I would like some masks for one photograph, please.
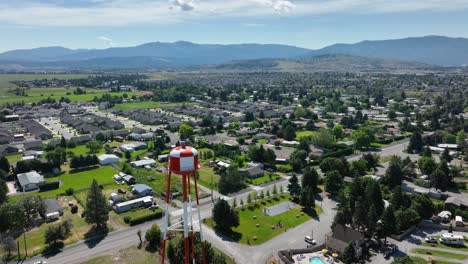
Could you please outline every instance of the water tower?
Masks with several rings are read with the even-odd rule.
[[[206,264],[204,241],[203,240],[202,227],[199,206],[199,202],[196,172],[200,167],[198,160],[198,151],[194,148],[185,145],[183,141],[180,146],[177,146],[170,151],[169,156],[169,165],[168,167],[166,196],[165,215],[163,221],[162,247],[161,249],[162,263],[164,264],[167,235],[168,230],[183,231],[184,237],[184,248],[185,264],[189,264],[190,260],[189,251],[191,246],[192,252],[192,256],[193,262],[195,262],[194,241],[194,232],[199,232],[201,244],[203,264]],[[172,197],[170,185],[171,177],[172,173],[180,175],[182,180],[183,204],[183,220],[170,226],[168,224],[168,219],[170,216],[168,206]],[[196,200],[196,210],[198,215],[198,219],[195,219],[195,226],[192,212],[191,189],[190,187],[191,179],[193,179],[194,185],[194,189]],[[189,246],[189,232],[193,242]],[[183,229],[178,228],[182,225]]]

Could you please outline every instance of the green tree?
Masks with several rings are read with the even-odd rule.
[[[0,180],[0,206],[8,200],[7,192],[8,194],[8,188],[5,182],[1,178]]]
[[[2,170],[8,174],[10,171],[10,164],[8,160],[5,156],[1,156],[0,159],[0,170]]]
[[[96,224],[98,228],[105,227],[107,221],[109,217],[108,216],[109,212],[106,199],[100,187],[95,179],[94,179],[87,194],[86,205],[84,212],[86,222],[92,224]]]
[[[188,124],[181,124],[178,131],[181,139],[183,140],[187,139],[191,136],[193,135],[193,127]]]
[[[100,132],[98,133],[97,133],[95,137],[97,141],[98,141],[102,142],[106,140],[106,138],[104,134]]]
[[[325,175],[326,180],[325,181],[325,190],[330,193],[337,194],[340,190],[343,183],[343,179],[339,172],[335,170],[328,172]]]
[[[227,169],[226,173],[222,173],[220,179],[218,183],[218,187],[221,193],[226,194],[238,191],[242,189],[243,185],[243,178],[244,180],[242,173],[241,174],[236,166],[231,166]]]
[[[432,216],[435,211],[434,205],[431,200],[427,194],[419,194],[413,196],[411,202],[411,208],[415,210],[419,215],[422,219],[428,219]]]
[[[426,174],[430,175],[437,167],[437,165],[433,158],[429,157],[421,157],[418,161],[418,166],[421,171]]]
[[[402,170],[401,165],[397,160],[398,159],[392,159],[385,173],[384,180],[385,183],[391,188],[401,185],[403,178],[403,174]]]
[[[146,231],[145,236],[145,240],[149,242],[149,246],[153,248],[153,249],[157,249],[160,247],[161,237],[161,231],[158,225],[157,224],[153,224],[150,229]]]
[[[124,156],[125,154],[125,158],[128,160],[131,160],[131,152],[127,150],[126,149]]]
[[[404,256],[402,257],[395,257],[391,264],[418,264],[415,261],[410,258],[410,256]]]
[[[45,241],[46,244],[51,245],[56,245],[59,240],[64,240],[70,236],[72,227],[72,223],[68,220],[60,224],[48,227],[44,235]]]
[[[371,144],[375,138],[375,130],[370,127],[360,127],[360,128],[352,133],[352,138],[354,142],[355,147],[358,149],[365,148],[369,148]]]
[[[293,174],[291,178],[289,179],[289,183],[287,187],[288,191],[293,199],[293,200],[297,200],[300,196],[301,192],[301,187],[299,184],[296,174]]]
[[[389,205],[384,211],[382,215],[381,222],[381,228],[382,234],[385,238],[385,242],[387,238],[387,237],[397,232],[395,214],[394,210],[392,205]]]
[[[346,264],[352,264],[356,263],[358,259],[357,258],[356,252],[354,246],[354,245],[351,241],[345,249],[342,256],[341,255],[341,260]]]
[[[306,210],[310,210],[310,209],[315,207],[315,197],[314,195],[315,193],[312,187],[308,186],[302,188],[301,193],[300,203]]]
[[[449,153],[449,149],[447,148],[445,148],[443,152],[441,154],[441,162],[451,163],[449,162],[451,162],[453,158],[452,157]]]
[[[305,166],[306,162],[307,154],[308,153],[303,150],[297,149],[291,154],[290,159],[290,163],[292,167],[293,171],[297,172],[301,170]]]
[[[88,149],[89,154],[96,154],[100,152],[98,151],[101,151],[103,147],[101,142],[95,141],[89,141],[86,146]]]
[[[309,188],[311,189],[313,193],[316,193],[317,192],[317,188],[319,177],[318,173],[317,172],[312,166],[309,166],[304,169],[303,174],[302,180],[301,184],[302,188]]]
[[[327,157],[329,158],[326,158],[321,162],[319,166],[322,172],[325,173],[336,170],[337,171],[340,173],[344,174],[346,169],[345,165],[344,164],[340,159],[331,157]]]
[[[237,212],[232,208],[231,207],[228,202],[223,199],[219,199],[215,204],[212,210],[213,219],[216,224],[217,228],[221,229],[222,230],[226,230],[239,226],[239,217]]]
[[[417,224],[420,220],[420,218],[417,212],[411,208],[407,209],[400,208],[400,209],[395,212],[396,225],[399,232],[406,230],[413,225]]]
[[[457,144],[460,149],[464,149],[466,146],[466,135],[464,131],[465,130],[460,130],[457,134],[456,136],[456,140]]]
[[[446,191],[449,186],[450,182],[447,174],[442,170],[438,168],[436,168],[432,173],[430,176],[431,183],[433,187],[442,191]]]
[[[421,134],[419,131],[416,131],[411,135],[410,140],[407,148],[407,152],[410,153],[419,153],[422,149],[424,145],[423,142]]]
[[[62,136],[60,141],[60,145],[62,148],[66,148],[67,146],[67,142],[65,138],[65,137]]]

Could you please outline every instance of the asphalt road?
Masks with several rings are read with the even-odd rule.
[[[249,264],[263,263],[270,257],[276,254],[277,250],[288,248],[304,248],[306,244],[303,239],[305,235],[310,235],[313,231],[313,237],[319,244],[324,242],[326,235],[331,231],[330,227],[335,214],[335,202],[330,199],[324,198],[322,204],[324,213],[318,217],[289,230],[285,233],[279,235],[269,241],[257,246],[249,246],[239,244],[217,234],[212,230],[204,226],[204,231],[205,239],[234,259],[236,263]],[[48,264],[79,263],[98,256],[109,255],[119,250],[127,248],[132,245],[138,245],[139,241],[136,231],[140,229],[144,232],[155,222],[161,225],[161,220],[151,222],[117,231],[109,234],[97,243],[90,244],[83,241],[77,243],[66,247],[59,253],[47,258]],[[394,155],[400,155],[407,143],[403,142],[383,149],[379,152],[381,156]],[[212,198],[206,198],[201,209],[201,218],[206,218],[211,216],[212,203],[208,201]],[[245,202],[247,195],[253,190],[248,190],[229,197],[225,197],[214,191],[215,198],[222,197],[231,201],[235,196],[238,201],[243,198]],[[22,262],[27,264],[31,264],[37,261],[46,258],[39,256]],[[285,192],[288,181],[284,179],[276,183],[277,187],[283,186]],[[180,216],[181,210],[176,210],[172,212],[172,218],[177,220]],[[260,188],[265,191],[269,189],[271,193],[274,183]],[[350,157],[349,160],[359,159],[359,155],[355,157]]]

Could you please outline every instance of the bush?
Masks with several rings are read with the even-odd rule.
[[[75,194],[74,193],[74,189],[72,188],[68,188],[67,190],[66,188],[65,194],[70,196],[71,195]]]
[[[130,219],[128,224],[132,226],[145,222],[151,220],[158,219],[162,217],[163,213],[161,210],[159,210],[155,212],[150,214],[133,218]]]
[[[59,188],[60,182],[58,181],[53,181],[51,182],[47,182],[41,185],[39,185],[39,189],[42,193],[42,191],[47,191]]]
[[[132,217],[130,216],[125,216],[124,218],[124,222],[127,224],[129,224],[132,219]]]
[[[418,179],[414,181],[414,184],[418,186],[426,188],[430,188],[431,186],[431,182],[426,180]]]

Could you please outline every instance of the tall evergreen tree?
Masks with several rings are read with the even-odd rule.
[[[346,264],[353,264],[357,262],[357,258],[355,249],[353,244],[351,241],[345,249],[342,256],[341,255],[341,260]]]
[[[298,178],[297,178],[296,174],[292,174],[294,175],[289,179],[289,183],[287,187],[288,190],[291,196],[294,200],[297,200],[301,193],[301,187],[298,182]]]
[[[231,207],[228,202],[223,199],[219,199],[215,204],[212,210],[213,218],[214,221],[219,229],[225,230],[230,229],[230,228],[239,226],[239,217],[237,212],[232,208]]]
[[[1,156],[0,159],[0,170],[2,170],[6,172],[7,173],[11,172],[10,171],[10,164],[8,160],[5,156]]]
[[[392,204],[391,206],[390,204],[384,211],[382,215],[381,222],[381,228],[382,234],[384,237],[386,242],[387,237],[397,232],[395,215]]]
[[[0,205],[1,205],[5,202],[6,202],[8,198],[7,193],[8,193],[8,189],[6,184],[1,178],[0,181]]]
[[[98,228],[104,227],[109,217],[108,216],[109,212],[106,199],[100,187],[95,179],[94,179],[90,188],[88,192],[86,203],[86,207],[84,213],[86,222],[92,224],[96,224]]]
[[[315,193],[317,192],[317,186],[319,178],[319,176],[316,170],[311,166],[309,166],[304,169],[303,174],[303,175],[301,184],[302,188],[310,187],[314,194]]]

